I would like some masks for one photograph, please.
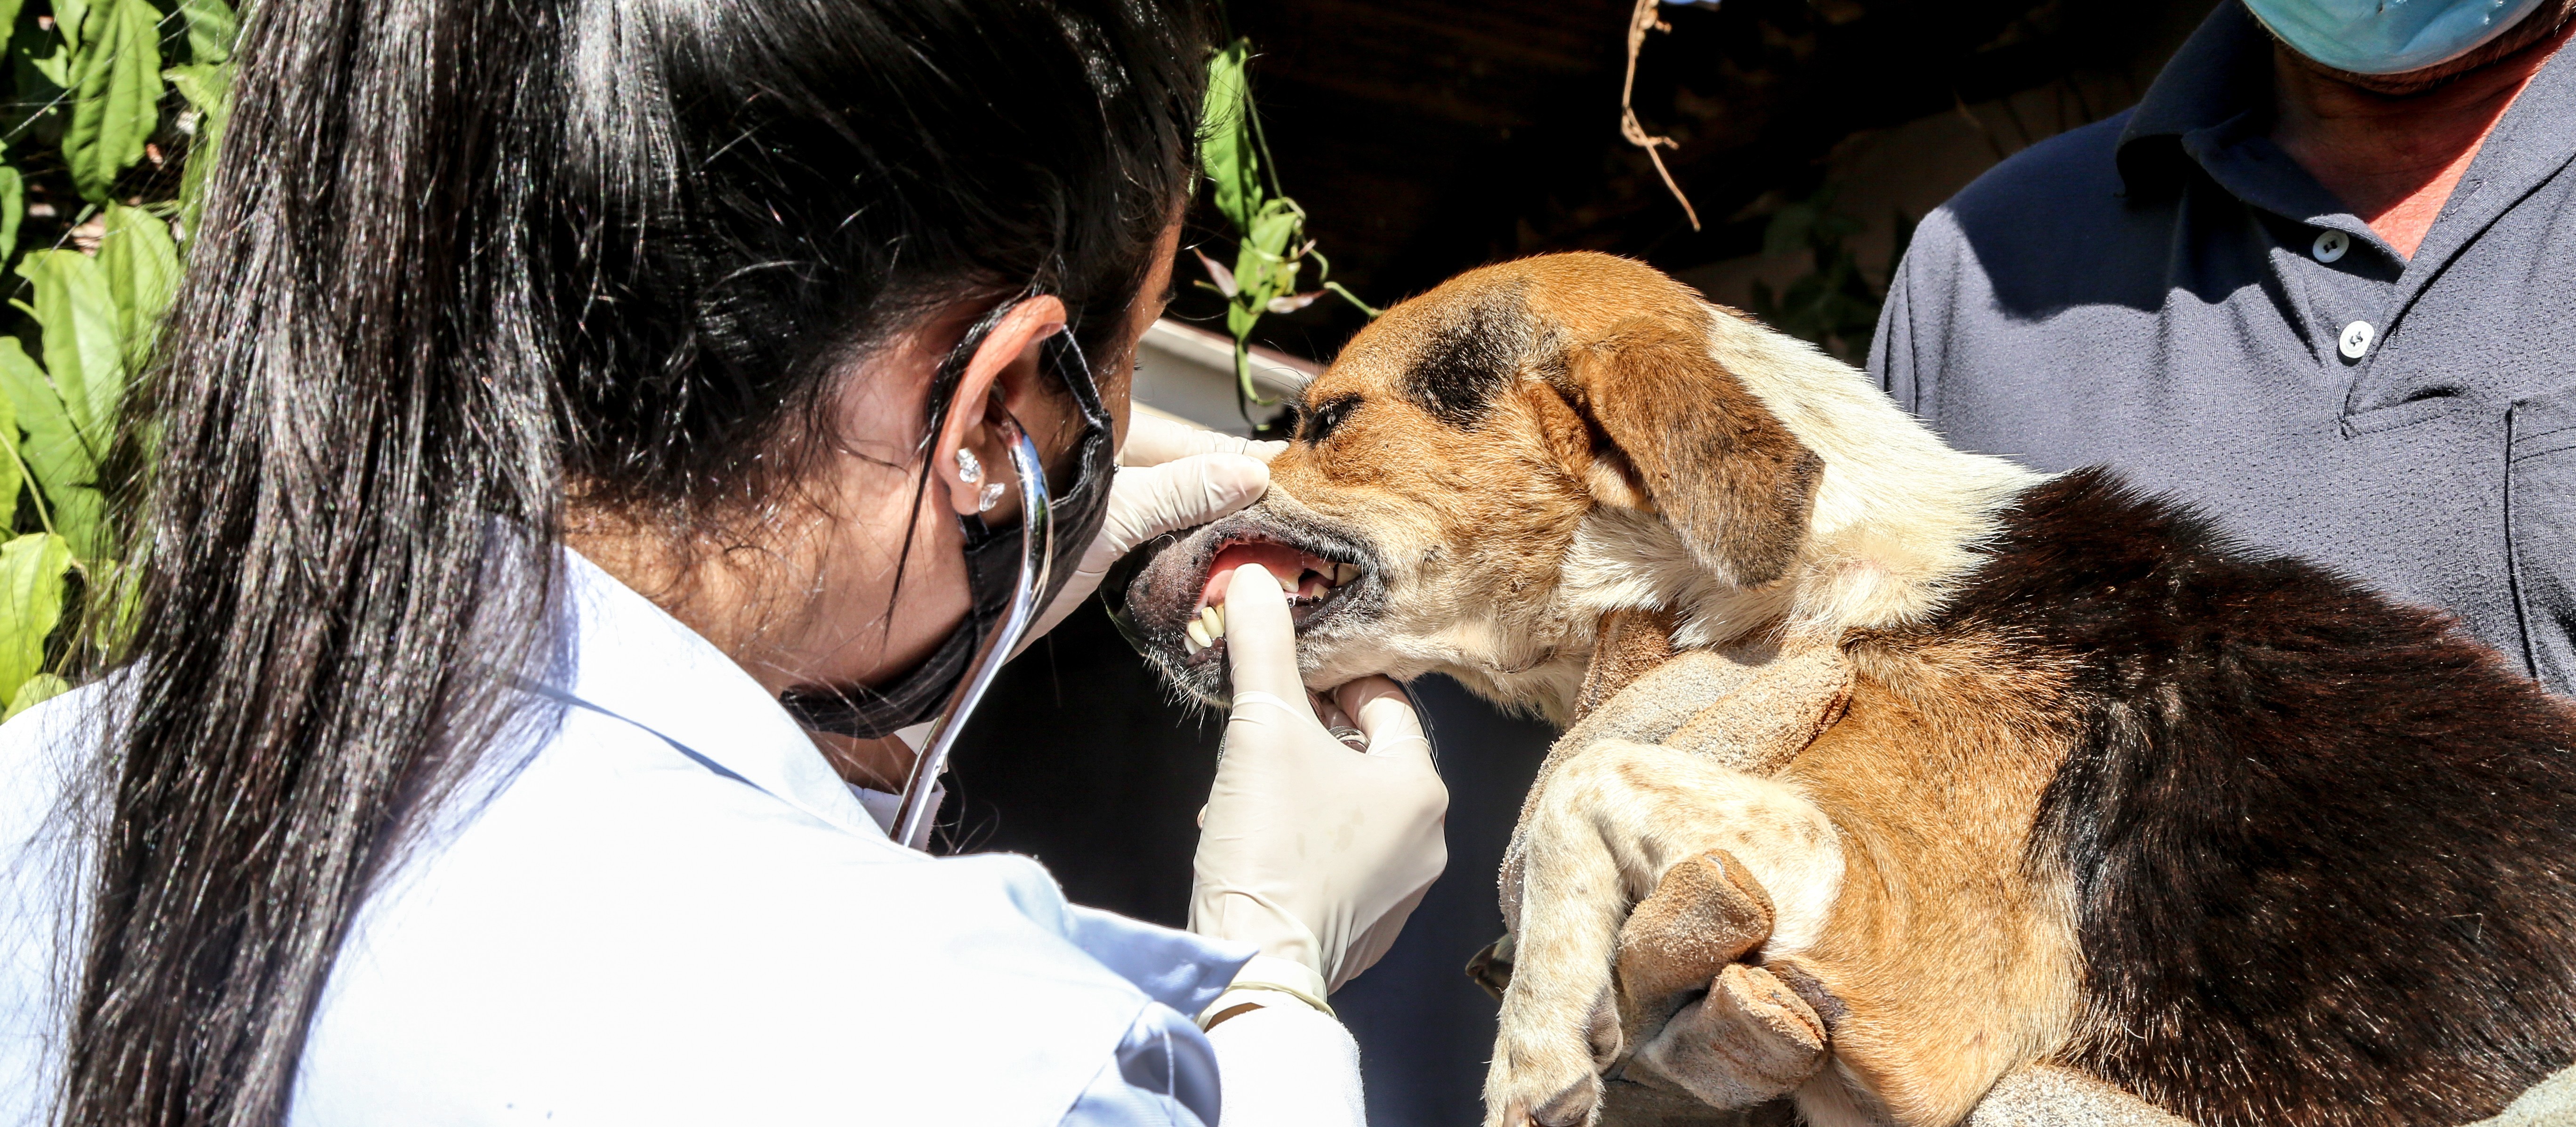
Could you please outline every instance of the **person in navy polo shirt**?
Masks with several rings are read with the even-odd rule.
[[[1924,221],[1892,285],[1869,361],[1887,391],[1961,447],[2010,456],[2045,471],[2108,463],[2141,485],[2189,499],[2255,544],[2335,566],[2404,599],[2443,608],[2554,692],[2576,685],[2576,171],[2576,60],[2565,50],[2576,0],[2226,0],[2189,39],[2133,110],[2032,147],[1988,173]]]

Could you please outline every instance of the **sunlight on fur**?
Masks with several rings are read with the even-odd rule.
[[[1588,620],[1617,609],[1679,609],[1684,615],[1674,641],[1682,649],[1722,645],[1785,616],[1787,630],[1818,637],[1915,621],[1940,606],[1949,583],[1977,564],[1977,548],[1994,534],[1999,514],[2041,476],[1998,458],[1955,451],[1879,392],[1867,375],[1785,335],[1718,314],[1711,319],[1711,355],[1826,464],[1800,560],[1789,576],[1772,584],[1740,589],[1711,575],[1669,525],[1648,511],[1602,507],[1588,517],[1564,565],[1566,595]]]

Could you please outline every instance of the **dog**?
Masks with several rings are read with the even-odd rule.
[[[1304,390],[1269,493],[1250,509],[1151,546],[1117,597],[1132,634],[1174,685],[1211,703],[1224,700],[1224,640],[1189,636],[1217,575],[1251,561],[1289,578],[1307,683],[1443,673],[1497,704],[1573,723],[1611,625],[1647,616],[1671,653],[1646,678],[1824,655],[1841,670],[1828,710],[1794,717],[1779,763],[1711,756],[1650,734],[1563,746],[1533,794],[1502,892],[1514,950],[1486,1092],[1491,1123],[1584,1124],[1634,1071],[1661,1074],[1715,1108],[1788,1096],[1811,1125],[1959,1123],[2003,1078],[2048,1065],[2204,1126],[2456,1124],[2486,1116],[2576,1057],[2576,714],[2435,612],[2398,603],[2330,570],[2237,543],[2203,517],[2096,468],[2049,476],[1948,447],[1856,371],[1630,260],[1568,253],[1479,268],[1386,311]]]

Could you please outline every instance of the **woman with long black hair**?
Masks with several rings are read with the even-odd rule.
[[[251,7],[230,126],[173,318],[128,421],[144,565],[131,645],[117,667],[0,729],[0,1124],[1215,1123],[1270,1120],[1356,1121],[1355,1054],[1322,997],[1377,956],[1440,867],[1443,792],[1402,691],[1376,678],[1334,694],[1369,745],[1356,753],[1320,724],[1298,679],[1291,627],[1273,578],[1246,566],[1222,588],[1237,701],[1197,863],[1193,935],[1077,908],[1025,857],[931,858],[913,849],[945,746],[999,660],[1078,601],[1125,547],[1247,504],[1267,483],[1259,447],[1176,429],[1128,428],[1125,372],[1166,286],[1191,165],[1205,48],[1192,12],[1169,0],[265,0]],[[925,752],[889,734],[937,720]],[[1331,809],[1332,849],[1301,839]]]

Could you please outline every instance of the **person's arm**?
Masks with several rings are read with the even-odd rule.
[[[1218,1127],[1225,1085],[1221,1084],[1219,1056],[1191,1019],[1161,1004],[1149,1004],[1061,1122],[1061,1127]]]
[[[1283,1005],[1222,1003],[1217,1012],[1234,1011],[1202,1034],[1190,1020],[1159,1004],[1148,1007],[1061,1122],[1060,1127],[1332,1127],[1360,1127],[1366,1122],[1355,1042],[1337,1020],[1304,1004],[1288,1001]]]
[[[1357,1127],[1367,1122],[1357,1046],[1349,1032],[1336,1018],[1292,1000],[1282,1004],[1261,1004],[1225,1018],[1207,1031],[1223,1082],[1223,1127]]]
[[[1446,793],[1410,700],[1395,682],[1375,676],[1338,687],[1324,709],[1340,727],[1328,731],[1301,679],[1288,605],[1274,578],[1256,564],[1227,576],[1223,608],[1232,705],[1215,783],[1203,817],[1189,926],[1200,934],[1252,943],[1260,952],[1200,1018],[1219,1061],[1227,1127],[1270,1124],[1335,1127],[1366,1122],[1355,1044],[1331,1013],[1325,996],[1379,959],[1444,866]]]
[[[1907,259],[1901,261],[1892,276],[1877,324],[1866,364],[1868,371],[1877,378],[1883,391],[1909,412],[1921,415],[1921,397],[1917,378],[1907,265],[1913,260],[1910,250]]]
[[[1945,367],[1954,301],[1972,257],[1954,216],[1945,208],[1934,211],[1919,224],[1892,275],[1867,360],[1866,367],[1896,404],[1925,419],[1938,409],[1941,375]]]
[[[1229,639],[1239,690],[1246,654],[1269,693],[1239,694],[1198,860],[1193,930],[1259,944],[1265,953],[1206,1017],[1227,1015],[1206,1032],[1163,1006],[1151,1006],[1062,1121],[1069,1127],[1150,1124],[1214,1127],[1220,1106],[1227,1127],[1273,1123],[1328,1127],[1365,1123],[1355,1041],[1327,1010],[1308,1004],[1375,961],[1446,862],[1440,827],[1447,800],[1406,697],[1383,677],[1345,688],[1343,706],[1378,743],[1358,754],[1324,730],[1297,679],[1293,632],[1283,599],[1266,578],[1259,586],[1267,599]],[[1254,501],[1268,484],[1264,462],[1282,444],[1251,442],[1140,415],[1122,451],[1107,524],[1031,637],[1059,622],[1086,598],[1112,563],[1147,538],[1205,523]],[[1354,813],[1372,807],[1390,832],[1335,852],[1334,864],[1308,865],[1295,836],[1326,809]],[[1282,771],[1306,785],[1276,786]]]

